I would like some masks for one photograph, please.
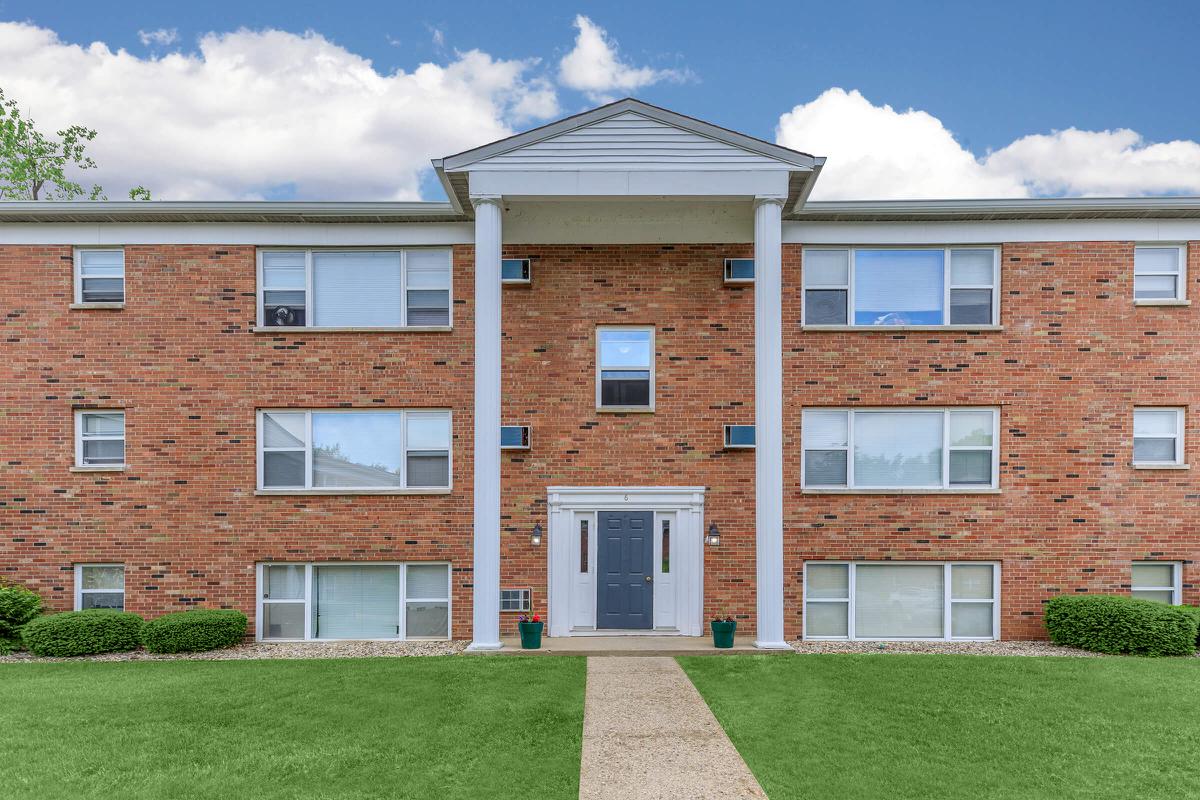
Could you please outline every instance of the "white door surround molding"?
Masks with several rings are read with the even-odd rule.
[[[548,488],[548,611],[550,636],[584,635],[602,633],[595,630],[595,582],[593,578],[596,562],[596,512],[611,510],[638,510],[655,512],[656,529],[662,519],[671,519],[670,556],[670,581],[658,581],[655,598],[656,629],[645,632],[698,636],[703,634],[703,575],[704,487],[571,487],[553,486]],[[589,520],[588,573],[580,573],[581,546],[579,521]],[[666,630],[659,627],[659,608],[669,606],[673,613],[674,627]],[[659,530],[655,532],[655,564],[661,564]],[[660,600],[658,589],[671,592]]]

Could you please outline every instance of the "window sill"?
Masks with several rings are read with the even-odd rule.
[[[453,332],[453,326],[419,326],[397,327],[315,327],[293,326],[256,326],[251,329],[253,333],[284,333],[295,334],[326,333],[411,333],[434,332]]]
[[[1186,306],[1190,306],[1192,301],[1185,299],[1134,299],[1135,306],[1161,306],[1165,307]]]
[[[1002,325],[883,325],[877,326],[869,325],[838,325],[806,324],[801,326],[803,330],[818,332],[826,331],[833,332],[863,332],[886,333],[919,331],[923,332],[992,332],[1004,330]]]
[[[328,489],[315,488],[311,489],[258,489],[254,491],[255,496],[340,496],[367,495],[391,495],[402,496],[425,495],[448,495],[452,492],[451,488],[378,489],[344,489],[338,488]]]
[[[654,409],[650,407],[628,407],[607,406],[596,408],[596,413],[611,414],[650,414],[654,413]]]
[[[68,306],[69,310],[120,310],[125,308],[125,302],[93,302],[91,303],[73,303]]]
[[[74,466],[70,467],[69,471],[75,473],[108,472],[121,472],[127,469],[126,465],[88,465],[86,466]]]
[[[802,488],[802,494],[857,495],[976,495],[1001,494],[1001,488],[978,488],[924,489],[893,489],[839,488]]]
[[[1141,462],[1131,462],[1132,469],[1143,470],[1186,470],[1190,469],[1190,465],[1186,464],[1173,464],[1163,463]]]

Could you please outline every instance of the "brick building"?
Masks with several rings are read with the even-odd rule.
[[[701,635],[710,616],[734,614],[765,648],[796,638],[1041,638],[1041,603],[1060,592],[1130,593],[1167,602],[1200,602],[1193,566],[1200,553],[1200,485],[1187,466],[1200,381],[1200,320],[1186,298],[1200,271],[1200,201],[1190,199],[808,202],[823,161],[629,99],[434,163],[450,203],[8,203],[0,206],[4,362],[0,422],[0,577],[37,588],[54,608],[123,607],[149,616],[198,605],[243,609],[260,639],[457,638],[495,648],[524,609],[546,615],[551,635],[601,635],[615,631]]]

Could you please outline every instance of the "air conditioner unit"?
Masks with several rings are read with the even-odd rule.
[[[756,446],[755,425],[724,425],[724,449],[752,449]]]
[[[265,326],[301,327],[305,325],[305,310],[303,306],[276,305],[264,305],[263,321]]]
[[[724,263],[724,283],[729,284],[740,284],[753,283],[755,278],[755,263],[753,258],[725,258]]]
[[[501,265],[501,281],[505,284],[529,284],[531,280],[531,262],[529,258],[521,259],[503,259]]]
[[[501,450],[530,450],[530,426],[501,426]]]

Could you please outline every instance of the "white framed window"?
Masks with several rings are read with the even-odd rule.
[[[125,300],[125,263],[124,250],[119,248],[75,248],[74,253],[74,303],[84,305],[124,304]]]
[[[331,250],[317,249],[265,249],[258,251],[259,327],[297,327],[315,329],[365,328],[369,329],[444,328],[451,326],[451,296],[452,252],[444,248]]]
[[[1143,407],[1134,409],[1133,462],[1135,466],[1178,466],[1184,463],[1184,408]]]
[[[810,561],[805,564],[804,593],[804,639],[992,640],[999,638],[1000,564],[993,562],[860,562]]]
[[[120,410],[76,410],[75,415],[75,464],[77,468],[96,468],[119,469],[125,466],[125,412]]]
[[[654,409],[654,327],[611,326],[597,328],[597,369],[596,402],[598,409],[644,411]]]
[[[258,411],[258,489],[263,490],[306,491],[316,493],[413,491],[450,489],[451,481],[451,412],[444,410],[349,409],[325,410],[278,409]]]
[[[1000,250],[996,247],[958,247],[930,248],[872,247],[842,248],[814,247],[803,250],[804,326],[892,327],[990,326],[999,324]]]
[[[117,563],[106,564],[76,564],[74,569],[75,591],[75,610],[105,609],[125,610],[125,569],[123,564]]]
[[[500,591],[500,612],[529,612],[531,609],[531,588],[510,588],[506,589],[502,588]]]
[[[804,408],[802,418],[802,488],[813,490],[903,491],[908,490],[974,490],[998,488],[999,411],[994,408],[888,408],[860,409]]]
[[[1159,561],[1144,561],[1132,563],[1131,590],[1132,597],[1179,606],[1182,602],[1182,566],[1181,562]]]
[[[262,563],[258,565],[257,638],[264,641],[450,639],[450,564],[443,562],[338,562],[334,563]]]
[[[1134,294],[1135,302],[1147,304],[1179,302],[1186,299],[1186,262],[1187,246],[1183,244],[1147,244],[1136,246],[1134,250]]]

